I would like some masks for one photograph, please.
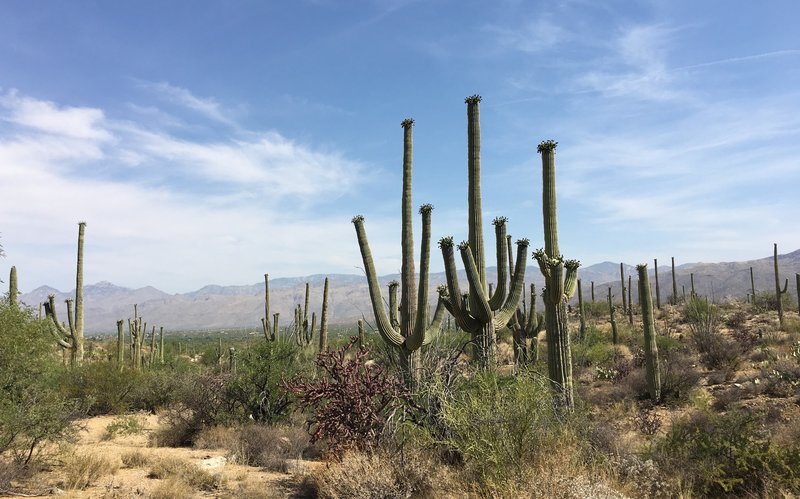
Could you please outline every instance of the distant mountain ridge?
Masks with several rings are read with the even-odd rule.
[[[255,284],[223,286],[210,284],[192,292],[170,295],[151,286],[135,289],[118,286],[106,281],[84,287],[86,332],[92,334],[110,334],[115,331],[115,321],[132,317],[134,304],[138,304],[139,313],[148,324],[175,330],[227,328],[260,328],[260,320],[264,313],[264,280]],[[690,290],[690,274],[694,273],[696,293],[718,300],[728,297],[744,297],[750,290],[749,268],[753,267],[757,292],[774,291],[773,256],[744,262],[690,263],[676,267],[677,293]],[[363,316],[373,321],[365,275],[351,274],[330,274],[329,311],[331,324],[351,324]],[[305,282],[311,285],[311,309],[319,314],[325,275],[317,274],[312,276],[270,279],[270,313],[280,312],[280,324],[286,326],[292,322],[294,306],[303,301]],[[596,300],[605,300],[608,286],[619,299],[620,283],[619,264],[608,261],[581,268],[579,272],[585,299],[589,300],[591,283],[595,284]],[[48,286],[42,286],[20,296],[20,301],[34,307],[46,300],[51,293],[59,304],[58,314],[65,319],[66,313],[62,305],[65,299],[74,297],[74,290],[65,293]],[[782,278],[789,278],[790,294],[796,294],[794,274],[800,272],[800,249],[778,257]],[[670,262],[659,262],[659,280],[662,300],[666,301],[672,290]],[[526,268],[527,282],[542,286],[542,278],[537,266],[531,265]],[[445,282],[444,272],[430,275],[431,287],[431,306],[436,303],[435,287]],[[636,271],[633,265],[623,264],[625,276],[632,275],[634,286],[632,296],[636,303]],[[387,283],[400,277],[397,273],[380,277],[385,297],[388,301]],[[487,268],[487,280],[496,281],[496,268]],[[461,269],[460,275],[466,287],[466,280]],[[653,275],[651,260],[647,265]]]

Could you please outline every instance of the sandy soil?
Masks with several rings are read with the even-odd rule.
[[[232,463],[226,450],[152,447],[148,443],[148,435],[159,426],[158,416],[139,414],[137,418],[144,423],[145,431],[135,435],[105,438],[107,426],[119,416],[100,416],[82,420],[76,423],[84,428],[75,446],[69,449],[69,453],[80,456],[99,455],[117,464],[120,468],[113,473],[100,477],[84,490],[64,490],[64,473],[57,467],[42,472],[24,485],[24,496],[46,496],[51,495],[67,498],[146,498],[166,480],[147,477],[154,463],[163,457],[179,458],[206,470],[220,479],[222,485],[213,492],[194,491],[189,497],[219,497],[278,498],[297,497],[300,481],[314,463],[300,462],[289,463],[290,473],[280,473]],[[138,466],[124,466],[121,456],[139,451],[148,463]],[[19,497],[23,494],[12,496],[0,495],[0,497]]]

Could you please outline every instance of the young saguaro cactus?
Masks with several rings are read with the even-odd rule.
[[[117,320],[117,330],[118,334],[117,339],[117,360],[118,370],[121,371],[124,369],[124,356],[125,342],[123,324],[124,326],[124,320]]]
[[[444,300],[444,304],[460,328],[471,335],[477,360],[482,369],[495,369],[496,332],[506,328],[515,314],[523,292],[525,273],[525,262],[529,241],[523,238],[517,242],[518,249],[516,271],[510,277],[506,260],[508,256],[506,229],[507,218],[499,217],[494,219],[498,276],[496,288],[489,294],[487,284],[482,219],[480,176],[480,95],[474,95],[464,99],[467,105],[468,131],[468,240],[458,245],[467,276],[469,287],[466,300],[462,300],[456,272],[452,237],[442,238],[439,243],[444,259],[448,295]]]
[[[76,289],[73,310],[73,299],[66,300],[68,317],[68,329],[58,320],[53,295],[50,295],[45,305],[46,316],[49,318],[51,326],[50,330],[60,347],[70,350],[70,360],[72,365],[80,365],[84,357],[84,313],[83,290],[83,260],[84,238],[86,222],[79,222],[76,280]]]
[[[555,171],[555,150],[558,142],[548,140],[540,143],[537,149],[542,158],[543,184],[543,216],[545,247],[533,253],[545,278],[545,288],[543,295],[545,305],[546,331],[548,347],[548,374],[552,385],[559,397],[561,406],[571,412],[574,407],[571,352],[567,318],[567,302],[576,291],[578,269],[581,263],[576,260],[565,260],[560,252],[558,243]]]
[[[399,351],[403,371],[408,385],[413,386],[418,376],[419,351],[422,346],[429,343],[439,331],[444,314],[443,301],[440,295],[433,318],[429,324],[428,304],[431,222],[432,205],[424,204],[419,209],[422,219],[422,237],[420,255],[419,284],[415,283],[415,272],[412,207],[413,119],[405,119],[400,123],[404,133],[403,154],[403,173],[401,203],[401,254],[400,305],[395,309],[396,299],[392,297],[392,310],[387,314],[365,229],[363,215],[352,218],[367,277],[370,297],[378,331],[384,341]],[[390,289],[390,297],[395,293]],[[399,318],[395,315],[399,310]]]
[[[639,299],[642,312],[644,336],[644,344],[647,386],[652,401],[657,402],[661,400],[661,388],[658,349],[656,339],[654,314],[650,287],[646,264],[641,264],[636,266],[639,276]]]
[[[536,311],[536,289],[534,284],[530,284],[529,301],[531,305],[527,306],[526,302],[523,298],[521,308],[518,307],[509,324],[513,334],[515,362],[522,365],[537,361],[538,354],[538,336],[544,325],[544,315]]]

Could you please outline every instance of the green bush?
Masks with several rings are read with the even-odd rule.
[[[292,395],[280,385],[281,381],[291,379],[299,375],[309,374],[314,371],[307,353],[289,341],[280,340],[273,342],[260,342],[249,346],[237,355],[237,373],[229,381],[226,390],[226,395],[246,419],[258,422],[276,422],[285,418],[291,410]]]
[[[740,496],[771,496],[781,489],[796,492],[800,491],[800,447],[785,449],[772,445],[756,416],[744,410],[738,410],[723,414],[698,412],[674,423],[665,437],[654,446],[653,458],[665,470],[678,474],[677,478],[699,495],[705,497]]]
[[[10,456],[17,462],[30,462],[47,442],[59,442],[71,440],[75,437],[71,422],[82,414],[79,405],[60,391],[59,379],[70,375],[54,359],[54,341],[44,321],[34,319],[30,310],[11,307],[4,301],[0,301],[0,394],[0,455]]]
[[[453,399],[444,402],[441,419],[450,428],[441,441],[461,456],[467,473],[490,495],[514,484],[530,467],[564,451],[564,443],[569,440],[570,425],[556,412],[549,382],[546,378],[531,372],[521,374],[512,378],[503,378],[488,372],[477,374],[457,390]]]

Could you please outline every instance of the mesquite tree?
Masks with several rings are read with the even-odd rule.
[[[50,321],[50,330],[59,345],[66,350],[70,350],[70,360],[72,365],[81,365],[84,355],[84,314],[83,291],[83,252],[86,222],[79,222],[75,300],[67,299],[68,328],[58,320],[53,294],[49,296],[45,306],[46,314]]]
[[[537,149],[542,158],[543,186],[543,215],[545,247],[534,252],[534,256],[545,279],[543,298],[545,305],[546,333],[548,349],[548,372],[551,383],[558,395],[560,405],[568,411],[574,410],[571,350],[567,319],[567,302],[575,292],[577,285],[577,273],[580,263],[576,260],[565,260],[560,252],[558,242],[555,170],[555,150],[558,142],[548,140],[540,143]]]
[[[398,351],[402,369],[408,386],[413,386],[418,376],[420,347],[431,341],[440,329],[444,314],[443,300],[440,294],[433,320],[429,323],[428,303],[432,204],[423,204],[419,211],[422,218],[422,240],[421,245],[419,283],[416,283],[413,234],[412,199],[413,119],[406,119],[401,122],[404,137],[403,148],[403,174],[401,200],[401,257],[400,302],[397,306],[397,283],[390,284],[390,311],[387,315],[364,224],[364,217],[360,215],[352,218],[367,278],[370,298],[377,329],[384,341]]]

